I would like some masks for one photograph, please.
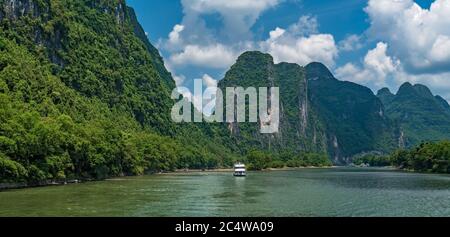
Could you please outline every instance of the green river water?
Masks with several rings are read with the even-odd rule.
[[[61,186],[44,187],[4,191],[0,192],[0,216],[173,216],[235,216],[239,217],[272,216],[444,216],[450,216],[450,175],[409,173],[386,169],[332,168],[334,169],[301,169],[290,171],[251,172],[245,177],[233,177],[231,173],[223,172],[204,172],[180,174],[171,174],[121,178],[103,181]]]

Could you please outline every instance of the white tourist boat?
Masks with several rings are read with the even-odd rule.
[[[245,164],[243,164],[239,162],[234,165],[234,176],[241,177],[246,176],[246,169]]]

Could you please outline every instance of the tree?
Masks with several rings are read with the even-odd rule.
[[[249,163],[249,169],[256,170],[261,170],[267,168],[271,160],[271,157],[263,152],[261,151],[254,150],[249,152],[246,158],[247,158],[247,162]]]

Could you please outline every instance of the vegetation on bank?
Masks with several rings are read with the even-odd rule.
[[[256,150],[252,150],[247,154],[246,159],[247,164],[249,170],[261,170],[269,168],[281,168],[288,167],[292,168],[303,167],[325,167],[333,165],[329,158],[329,156],[325,154],[307,153],[303,153],[297,154],[290,152],[284,152],[280,154],[271,154],[261,151]]]
[[[379,167],[383,167],[390,166],[392,165],[391,161],[388,156],[376,155],[372,154],[368,154],[357,158],[353,160],[353,164],[357,166],[370,165],[368,166]]]
[[[450,173],[450,141],[446,140],[446,141],[431,143],[423,143],[409,150],[398,150],[388,156],[384,156],[368,155],[360,158],[354,161],[355,165],[368,164],[372,166],[386,166],[391,165],[401,169],[421,172],[444,173]]]
[[[401,168],[411,170],[424,172],[445,173],[450,173],[450,141],[450,140],[433,143],[424,143],[412,149],[408,150],[400,150],[393,153],[390,157],[390,159],[393,165]]]

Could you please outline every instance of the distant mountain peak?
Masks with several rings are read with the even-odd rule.
[[[389,96],[394,95],[390,90],[390,89],[386,87],[384,88],[383,88],[379,90],[378,89],[377,95],[380,96],[387,95]]]
[[[330,71],[324,64],[317,62],[311,62],[313,63],[309,63],[305,68],[308,76],[307,77],[308,80],[313,80],[321,78],[330,79],[335,79],[333,75]]]
[[[412,84],[408,82],[406,82],[402,84],[399,89],[396,95],[398,96],[401,95],[408,95],[415,94],[415,90]]]
[[[421,84],[417,84],[413,85],[411,83],[407,82],[405,82],[399,89],[398,93],[396,94],[401,96],[404,95],[410,96],[413,95],[420,97],[426,98],[430,98],[434,97],[434,96],[431,91],[427,86]]]
[[[381,100],[383,104],[390,103],[395,97],[395,95],[389,90],[390,89],[385,87],[385,88],[380,89],[377,93],[377,97]]]
[[[261,63],[268,62],[273,63],[273,58],[270,54],[259,52],[261,51],[246,51],[239,56],[236,62],[237,63],[250,60],[255,62],[256,63]]]
[[[402,88],[402,87],[405,88],[413,87],[413,86],[410,82],[406,82],[404,83],[399,87]]]
[[[398,123],[401,127],[403,143],[407,146],[414,145],[427,140],[440,140],[449,138],[450,130],[450,107],[447,102],[441,96],[434,96],[427,86],[420,84],[413,85],[406,81],[399,89],[396,95],[392,96],[379,96],[384,105],[387,116]]]
[[[420,95],[428,97],[433,97],[433,95],[431,91],[427,86],[420,84],[415,84],[413,87]]]

